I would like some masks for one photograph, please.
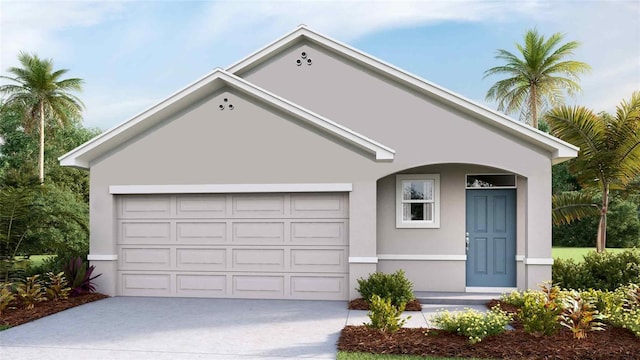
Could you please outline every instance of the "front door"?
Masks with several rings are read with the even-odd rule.
[[[485,189],[481,190],[466,190],[466,239],[467,245],[466,286],[471,287],[516,287],[516,264],[515,260],[516,248],[516,194],[515,189]]]

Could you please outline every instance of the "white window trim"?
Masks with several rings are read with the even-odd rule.
[[[401,175],[396,175],[396,228],[440,228],[440,174],[403,174]],[[404,221],[403,218],[402,193],[402,182],[411,180],[419,181],[426,180],[434,180],[434,217],[433,221],[428,222],[426,221]]]

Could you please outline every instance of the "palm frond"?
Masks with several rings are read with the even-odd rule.
[[[573,192],[565,192],[558,194],[552,196],[552,221],[554,225],[570,224],[572,222],[590,216],[598,216],[600,212],[599,206],[595,204],[591,195],[584,192],[571,191]]]

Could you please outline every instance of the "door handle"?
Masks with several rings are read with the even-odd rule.
[[[465,247],[467,253],[469,250],[470,239],[469,236],[469,232],[466,232],[465,235]]]

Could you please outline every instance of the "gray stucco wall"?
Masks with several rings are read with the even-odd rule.
[[[440,229],[395,229],[395,176],[380,176],[378,183],[377,254],[464,254],[464,173],[483,172],[483,167],[450,164],[477,164],[518,175],[518,256],[545,260],[551,257],[551,222],[550,218],[551,166],[550,154],[509,136],[465,114],[458,112],[423,94],[405,87],[371,70],[355,65],[350,61],[315,44],[301,41],[261,64],[239,75],[261,87],[310,109],[396,150],[397,154],[392,166],[393,171],[384,175],[405,171],[412,172],[441,173],[442,193],[451,201],[443,202]],[[416,288],[427,290],[463,290],[464,264],[440,261],[414,262],[381,261],[377,269],[384,271],[402,267],[409,272],[415,268]],[[549,265],[529,265],[531,271],[525,272],[524,260],[518,263],[518,288],[532,287],[551,276]],[[450,278],[439,277],[431,281],[425,278],[425,268],[433,270],[433,266],[442,266],[442,271],[431,272],[450,274]],[[295,61],[304,50],[313,61],[312,65],[296,66]],[[449,164],[417,170],[413,168],[428,164]]]
[[[350,257],[374,257],[378,254],[464,254],[464,210],[464,174],[489,167],[518,174],[518,254],[534,258],[548,258],[551,254],[550,194],[551,190],[551,163],[550,154],[507,136],[503,133],[464,114],[452,111],[440,103],[371,72],[354,66],[342,59],[314,46],[299,44],[242,76],[257,85],[348,127],[397,151],[394,162],[375,162],[372,156],[232,90],[213,94],[187,111],[172,117],[153,130],[91,163],[91,254],[115,254],[115,201],[108,189],[109,185],[284,183],[353,183],[353,190],[350,195]],[[429,164],[442,164],[422,170],[441,174],[442,194],[452,201],[442,204],[441,229],[395,229],[394,173]],[[418,290],[464,290],[464,264],[446,261],[409,263],[382,261],[378,264],[356,263],[350,265],[351,297],[355,297],[355,279],[376,270],[386,271],[398,267],[409,268]],[[550,266],[539,266],[528,272],[519,264],[518,287],[534,287],[537,282],[550,278]],[[114,275],[98,278],[99,290],[115,295],[115,261],[95,261],[99,272]],[[434,274],[451,274],[439,282],[418,280],[426,270]],[[304,49],[313,60],[313,65],[295,66],[295,60]],[[233,111],[217,109],[224,97],[235,106]]]

